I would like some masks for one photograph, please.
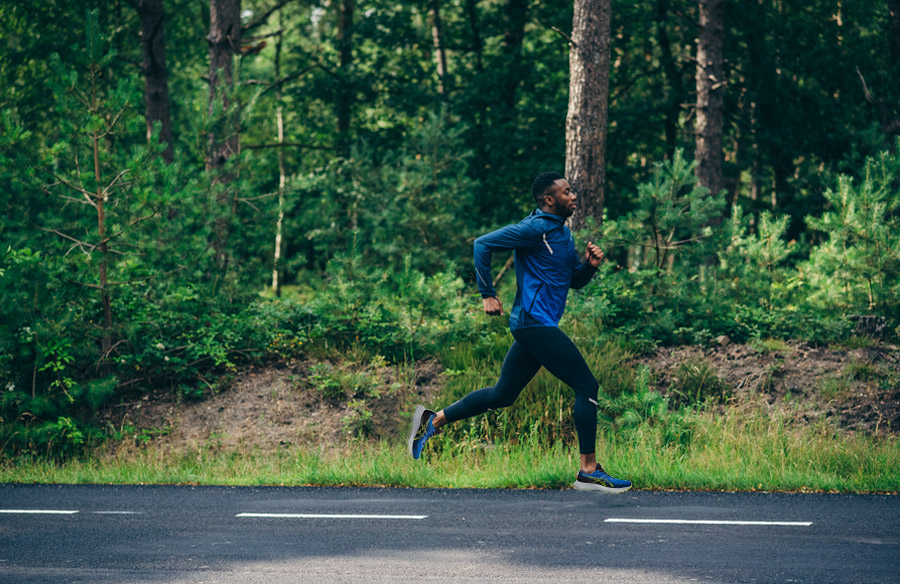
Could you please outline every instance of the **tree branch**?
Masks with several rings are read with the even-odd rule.
[[[873,96],[869,90],[866,82],[858,66],[855,69],[859,78],[861,82],[865,98],[870,104],[875,104],[876,102]]]
[[[259,16],[255,18],[243,27],[243,31],[248,31],[265,23],[269,16],[276,11],[293,1],[294,0],[282,0],[277,3]]]
[[[130,222],[122,229],[116,233],[107,237],[99,242],[95,247],[95,248],[105,243],[107,243],[117,238],[123,234],[128,229],[139,223],[152,218],[156,216],[158,213],[155,209],[152,214],[147,216],[141,217],[134,219]],[[112,249],[107,251],[113,251]]]
[[[266,34],[253,36],[242,36],[242,42],[254,42],[268,38],[278,36],[283,34],[283,30],[279,30],[274,32]]]
[[[573,39],[567,34],[556,27],[545,23],[539,19],[536,21],[541,25],[548,29],[553,31],[566,40],[569,45],[574,48],[577,48],[577,45]]]
[[[53,233],[61,237],[73,242],[77,245],[69,249],[69,251],[64,255],[68,255],[69,252],[76,247],[80,247],[85,255],[89,255],[89,252],[84,251],[84,247],[94,248],[90,244],[54,229],[50,229],[42,227],[37,227],[46,232]]]
[[[101,194],[105,200],[109,192],[116,184],[121,178],[121,177],[131,171],[127,169],[118,173],[116,177],[110,182],[106,188],[104,188]]]
[[[505,263],[496,277],[491,284],[495,287],[497,286],[507,271],[513,266],[514,262],[515,255],[511,254],[509,258]]]
[[[300,77],[304,75],[310,71],[320,66],[319,64],[315,64],[294,74],[287,76],[276,82],[269,85],[263,92],[263,94],[280,87],[286,83]]]
[[[96,207],[96,205],[92,198],[94,194],[81,187],[75,185],[67,181],[61,177],[57,175],[51,171],[44,169],[46,173],[52,177],[59,183],[71,189],[83,194],[87,199],[88,203]]]
[[[282,147],[290,147],[314,150],[334,150],[333,146],[318,145],[293,142],[283,142],[281,143],[253,144],[249,145],[241,145],[241,149],[258,149]]]
[[[55,229],[50,229],[42,227],[37,227],[43,231],[55,234],[76,244],[69,251],[66,255],[75,247],[79,247],[85,255],[89,255],[104,243],[107,243],[119,237],[129,228],[139,223],[152,218],[156,216],[159,212],[155,211],[150,215],[137,218],[132,220],[122,229],[116,233],[107,237],[95,244],[91,244],[59,231]],[[125,255],[116,250],[108,249],[109,253],[116,253],[120,255]]]
[[[73,197],[71,197],[64,195],[60,195],[58,196],[64,200],[69,201],[75,203],[89,205],[94,206],[91,201],[87,201]]]
[[[856,71],[861,82],[865,98],[867,102],[877,107],[878,111],[879,121],[883,131],[886,135],[890,135],[900,133],[900,117],[892,122],[888,122],[887,108],[883,100],[874,96],[869,89],[865,79],[857,65]]]

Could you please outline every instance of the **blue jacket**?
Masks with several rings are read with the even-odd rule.
[[[588,263],[583,263],[578,256],[570,230],[565,225],[564,217],[536,210],[517,224],[507,226],[480,237],[474,242],[474,255],[478,288],[483,297],[495,296],[491,273],[491,260],[495,251],[515,250],[515,264],[517,283],[517,291],[510,317],[510,329],[515,330],[523,328],[543,326],[556,326],[563,314],[569,288],[579,289],[588,283],[597,270]]]

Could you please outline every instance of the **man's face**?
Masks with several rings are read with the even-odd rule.
[[[576,201],[577,197],[566,179],[557,179],[551,186],[544,198],[546,204],[549,208],[549,212],[566,218],[572,215],[576,208]]]

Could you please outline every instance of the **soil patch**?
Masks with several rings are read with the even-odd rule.
[[[159,392],[144,396],[141,400],[111,408],[103,414],[104,421],[126,434],[132,433],[137,444],[152,442],[165,450],[190,451],[200,448],[219,447],[226,449],[242,447],[279,448],[295,444],[338,443],[349,438],[392,438],[406,422],[404,414],[412,403],[429,402],[439,389],[441,366],[434,360],[426,360],[409,367],[390,367],[382,362],[358,366],[338,365],[325,361],[296,360],[242,371],[220,391],[210,391],[199,399],[186,399],[171,392]]]
[[[299,444],[335,444],[355,438],[396,440],[404,432],[413,403],[433,404],[446,379],[437,360],[422,361],[410,366],[391,366],[379,359],[366,364],[338,363],[308,359],[240,371],[221,391],[210,392],[198,399],[188,399],[162,391],[148,395],[135,402],[117,405],[102,412],[103,421],[127,435],[132,433],[137,444],[152,442],[166,450],[189,451],[208,447],[235,448],[245,447],[276,448]],[[657,390],[670,396],[689,365],[705,368],[717,377],[728,395],[723,406],[760,399],[789,413],[792,418],[804,424],[830,418],[847,431],[900,435],[900,348],[885,344],[849,349],[823,347],[799,342],[774,342],[744,345],[723,342],[712,348],[689,346],[663,348],[636,358],[633,365],[650,367]]]
[[[720,345],[712,348],[689,346],[661,348],[636,360],[653,371],[657,389],[664,394],[671,394],[673,388],[686,373],[685,364],[708,367],[724,383],[731,403],[761,398],[771,405],[786,410],[799,422],[813,422],[825,418],[834,418],[844,430],[897,435],[900,431],[900,351],[897,346],[883,344],[851,349],[823,347],[807,343],[774,341],[745,345],[728,343],[724,338]]]

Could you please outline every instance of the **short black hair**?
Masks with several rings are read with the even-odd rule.
[[[556,172],[549,171],[551,172],[544,172],[536,176],[532,184],[532,194],[536,203],[541,206],[543,197],[548,189],[552,186],[554,182],[560,179],[564,179],[564,176]]]

